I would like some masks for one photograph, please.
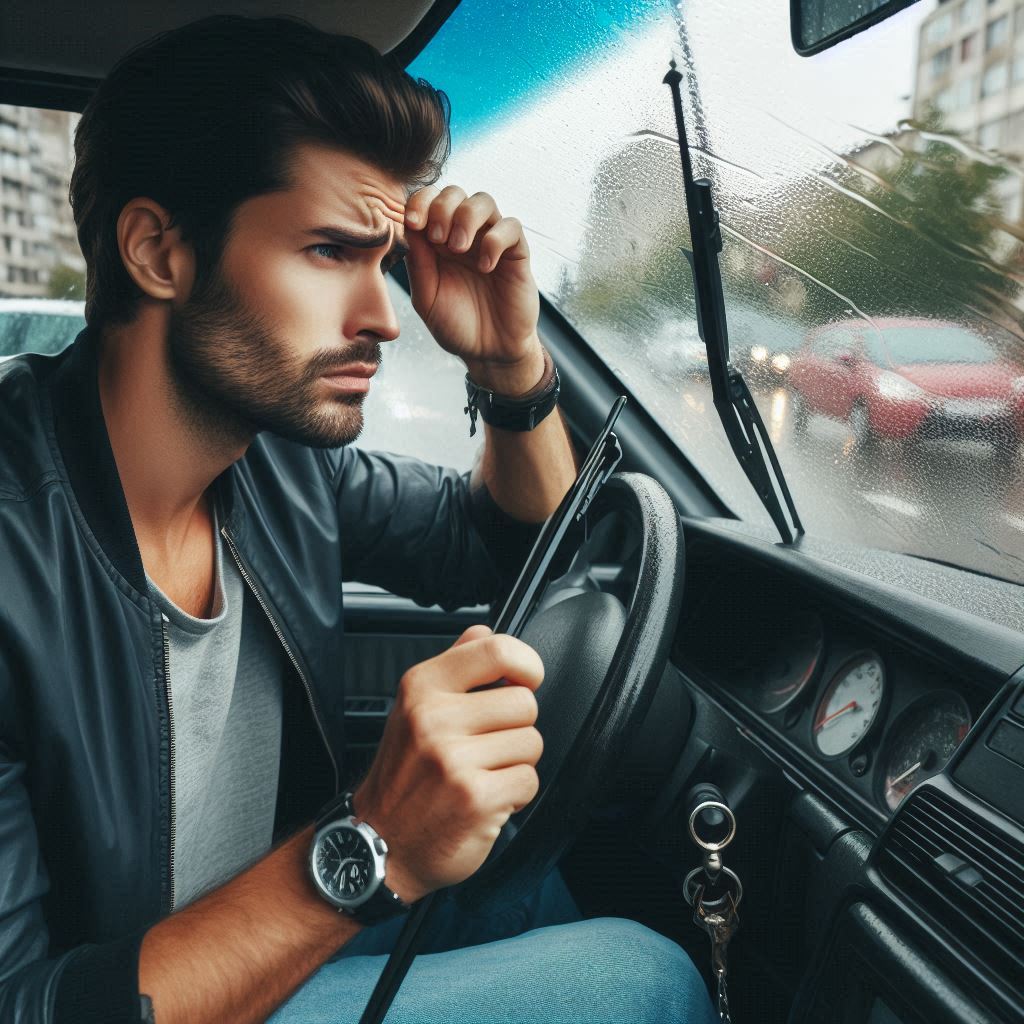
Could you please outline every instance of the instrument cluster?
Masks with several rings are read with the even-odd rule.
[[[753,589],[748,575],[739,586],[727,577],[717,580],[685,617],[676,650],[680,666],[742,706],[804,760],[854,792],[885,816],[892,812],[921,781],[941,771],[968,732],[985,699],[965,682],[901,643],[876,635],[812,602]]]

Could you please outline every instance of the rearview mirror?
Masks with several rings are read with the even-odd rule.
[[[918,0],[790,0],[791,38],[795,49],[801,56],[809,56],[829,47],[897,13]]]

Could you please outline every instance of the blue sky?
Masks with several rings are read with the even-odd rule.
[[[625,34],[642,29],[672,9],[668,0],[606,0],[586,3],[579,0],[464,0],[424,51],[408,68],[412,75],[425,78],[451,97],[453,137],[462,141],[503,116],[509,107],[522,108],[526,101],[538,98],[555,82],[607,53]],[[509,52],[508,41],[516,40],[514,52]]]

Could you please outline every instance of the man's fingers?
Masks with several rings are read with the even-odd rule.
[[[460,729],[470,736],[500,730],[532,726],[538,718],[538,706],[533,691],[525,686],[509,685],[468,695],[471,699],[460,702],[459,710],[460,720]]]
[[[459,205],[467,198],[464,190],[456,186],[446,186],[431,202],[426,215],[426,222],[425,233],[429,241],[435,244],[443,244],[447,242],[454,214]]]
[[[536,765],[543,751],[543,741],[538,730],[532,726],[483,734],[473,737],[472,741],[460,747],[464,767],[491,770],[499,770],[512,766],[523,764]]]
[[[528,764],[518,764],[513,766],[489,772],[487,778],[487,784],[496,803],[504,806],[509,814],[520,811],[535,798],[539,790],[539,779],[535,768]]]
[[[493,630],[485,624],[475,624],[464,631],[452,645],[452,649],[470,641],[492,635]]]
[[[494,268],[503,256],[513,259],[525,259],[530,255],[521,223],[518,219],[509,217],[501,219],[490,228],[480,241],[477,264],[480,271],[488,272]]]
[[[448,240],[448,248],[454,252],[465,252],[472,247],[480,231],[490,227],[501,220],[501,216],[492,197],[485,193],[477,193],[462,202],[454,212]]]
[[[423,227],[426,222],[428,210],[435,197],[439,194],[439,189],[432,185],[420,189],[410,197],[406,205],[404,217],[407,225],[417,230]]]
[[[452,692],[466,692],[475,687],[501,679],[535,690],[542,682],[544,671],[540,657],[533,649],[518,639],[502,634],[495,634],[466,641],[440,654],[409,669],[404,678],[412,688]]]

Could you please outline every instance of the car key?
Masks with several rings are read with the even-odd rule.
[[[703,897],[703,891],[699,891],[696,897],[696,906],[693,921],[708,934],[711,942],[712,970],[717,982],[717,1008],[720,1024],[731,1024],[727,992],[727,947],[739,924],[736,906],[731,892],[727,891],[723,899],[713,901],[717,905],[712,909],[706,908]]]

